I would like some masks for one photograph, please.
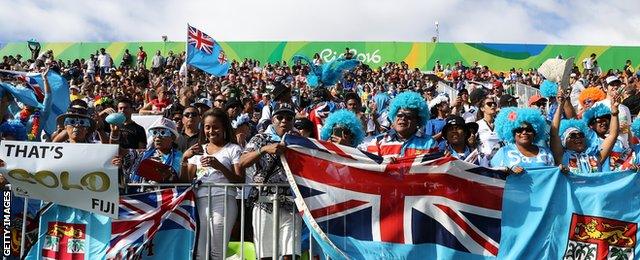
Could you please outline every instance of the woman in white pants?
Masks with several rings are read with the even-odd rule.
[[[203,133],[208,142],[203,145],[197,144],[191,147],[185,152],[183,161],[189,162],[183,164],[181,178],[187,182],[196,178],[201,180],[203,184],[212,183],[218,184],[223,183],[240,183],[244,181],[244,173],[239,165],[241,149],[235,142],[230,121],[226,113],[218,109],[210,109],[203,114]],[[223,259],[223,248],[226,247],[237,215],[237,207],[235,199],[237,192],[235,188],[227,188],[225,193],[225,187],[213,187],[209,190],[204,185],[197,189],[199,217],[200,221],[197,254],[197,259],[206,259],[207,235],[209,233],[209,246],[211,259]],[[222,233],[226,223],[226,233]],[[211,193],[211,201],[207,198]]]

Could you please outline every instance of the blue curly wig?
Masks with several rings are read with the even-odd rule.
[[[16,141],[25,141],[27,138],[27,128],[22,124],[20,120],[10,120],[6,122],[5,122],[0,125],[0,131],[4,136],[9,135],[14,137]]]
[[[569,128],[575,128],[577,129],[584,134],[587,142],[585,143],[591,143],[590,139],[589,130],[588,126],[583,122],[585,121],[574,119],[565,119],[561,121],[558,134],[562,141],[564,138],[563,133]]]
[[[546,98],[555,97],[557,96],[558,84],[554,82],[548,80],[544,80],[540,85],[540,95]]]
[[[388,116],[391,122],[395,121],[396,115],[400,109],[405,109],[416,110],[417,113],[421,121],[420,124],[425,124],[429,120],[430,116],[430,112],[427,104],[420,94],[412,91],[409,91],[398,94],[391,102],[388,112]]]
[[[606,106],[603,104],[599,104],[597,105],[592,107],[587,110],[583,113],[583,120],[586,125],[590,125],[590,122],[595,119],[601,117],[611,114],[611,110]]]
[[[364,129],[361,122],[358,118],[354,113],[346,109],[342,109],[330,114],[326,120],[321,130],[320,137],[321,140],[328,140],[331,136],[334,126],[338,125],[343,126],[351,131],[353,137],[353,142],[351,145],[355,147],[360,144],[363,140],[365,135]]]
[[[631,130],[634,136],[639,137],[640,137],[640,118],[636,118],[631,125]]]
[[[545,141],[549,138],[549,134],[547,132],[547,124],[540,110],[532,108],[522,108],[508,107],[500,110],[495,120],[496,132],[501,139],[510,143],[515,143],[514,133],[513,131],[524,123],[530,124],[536,132],[535,135],[534,143],[537,143],[541,141]]]

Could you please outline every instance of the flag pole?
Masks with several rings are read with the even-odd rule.
[[[189,74],[188,70],[188,66],[187,62],[188,58],[188,35],[187,38],[185,42],[185,59],[184,61],[186,70],[185,71],[185,76],[183,84],[183,88],[186,88],[188,85],[188,74]],[[189,25],[187,22],[187,30],[189,33]]]

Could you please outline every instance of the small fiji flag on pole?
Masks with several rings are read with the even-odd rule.
[[[212,38],[203,32],[189,25],[188,26],[187,49],[187,56],[186,61],[187,65],[190,65],[200,69],[214,76],[223,76],[227,75],[230,64],[228,61],[225,53],[221,46]]]

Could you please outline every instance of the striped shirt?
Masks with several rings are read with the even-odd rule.
[[[379,155],[385,157],[407,157],[435,152],[439,151],[437,142],[429,136],[424,134],[422,131],[417,131],[413,136],[403,142],[395,130],[391,130],[386,133],[376,136],[367,146],[367,152]]]

